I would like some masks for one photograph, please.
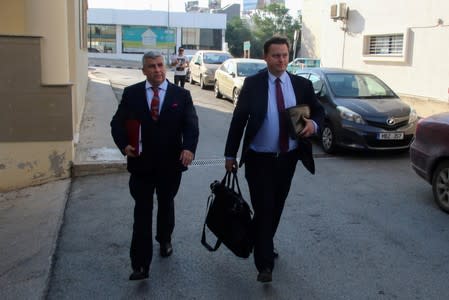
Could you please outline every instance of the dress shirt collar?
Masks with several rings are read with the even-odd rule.
[[[168,90],[167,89],[168,84],[167,80],[166,81],[165,79],[163,83],[159,85],[159,89],[163,90],[164,91]],[[149,81],[147,79],[145,82],[145,88],[147,89],[151,89],[152,87],[151,83],[147,82]]]
[[[286,73],[288,72],[283,72],[281,76],[277,77],[273,75],[273,74],[268,71],[269,81],[274,84],[275,84],[275,80],[278,78],[280,79],[281,83],[285,83],[287,79],[288,74]]]

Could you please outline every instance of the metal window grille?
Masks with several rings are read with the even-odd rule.
[[[396,34],[392,35],[370,36],[369,41],[369,55],[381,55],[398,56],[403,54],[403,38],[404,38],[403,34]]]

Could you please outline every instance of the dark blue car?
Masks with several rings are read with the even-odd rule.
[[[320,130],[320,139],[323,150],[328,153],[333,153],[339,148],[381,150],[408,149],[414,137],[418,118],[415,110],[399,98],[386,84],[373,74],[334,68],[312,68],[299,70],[296,74],[311,80],[320,103],[324,106],[326,115],[325,123]]]

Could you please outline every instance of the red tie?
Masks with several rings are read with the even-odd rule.
[[[276,97],[277,105],[279,116],[279,142],[280,152],[283,153],[288,152],[289,148],[289,141],[287,129],[287,123],[285,111],[284,99],[281,86],[281,82],[279,78],[275,79],[276,85]]]
[[[157,121],[159,116],[159,105],[160,101],[159,96],[159,88],[156,86],[152,86],[153,94],[154,92],[153,97],[151,103],[151,116],[153,120]]]

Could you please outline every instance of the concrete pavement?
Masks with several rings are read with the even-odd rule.
[[[94,194],[95,188],[99,191],[111,184],[111,191],[115,192],[115,198],[128,194],[127,187],[123,185],[125,162],[113,143],[109,132],[109,120],[116,108],[116,101],[109,101],[115,97],[108,80],[95,72],[94,67],[89,70],[89,83],[83,119],[81,126],[79,141],[76,145],[76,152],[73,172],[74,176],[94,175],[109,173],[118,173],[114,175],[105,175],[109,178],[97,187],[91,177],[77,181],[76,186],[71,186],[71,180],[62,180],[38,186],[0,194],[0,250],[0,299],[42,299],[48,296],[48,285],[55,256],[58,238],[63,223],[67,200],[73,197],[80,201],[97,198],[95,195],[82,192],[89,191]],[[449,111],[448,103],[440,103],[430,100],[410,101],[421,117],[442,111]],[[98,272],[114,270],[128,265],[126,245],[109,245],[108,251],[121,251],[123,266],[108,265],[106,269]],[[128,68],[139,68],[139,62],[113,61],[103,61],[95,65]],[[205,169],[201,171],[195,171],[195,178],[203,176],[218,178],[219,174],[210,175],[210,170]],[[179,267],[181,274],[185,271],[180,262],[176,261],[170,268]],[[203,271],[207,268],[207,262],[198,262],[197,268]],[[95,230],[106,224],[93,224],[86,230]],[[205,195],[199,193],[195,194],[197,201],[205,201]],[[112,226],[115,220],[112,214],[109,219],[101,219]],[[51,291],[49,295],[56,299],[62,291]],[[236,266],[239,271],[245,274],[254,270],[246,270]],[[95,222],[94,215],[90,217],[82,221]],[[94,285],[90,290],[94,294],[85,294],[91,297],[96,294]],[[59,273],[54,278],[59,281],[64,279]],[[181,295],[184,291],[173,291],[173,295]],[[130,220],[124,220],[128,230]],[[110,279],[112,283],[123,278]],[[195,234],[199,228],[191,228]],[[157,268],[168,268],[163,265],[158,265]],[[130,209],[128,206],[116,208]],[[101,276],[97,280],[102,280],[101,274],[92,274]],[[71,251],[70,247],[62,250]],[[182,244],[188,241],[177,241]],[[177,245],[182,249],[185,245]],[[81,251],[88,251],[93,249],[85,249]],[[117,190],[117,185],[122,188]]]

